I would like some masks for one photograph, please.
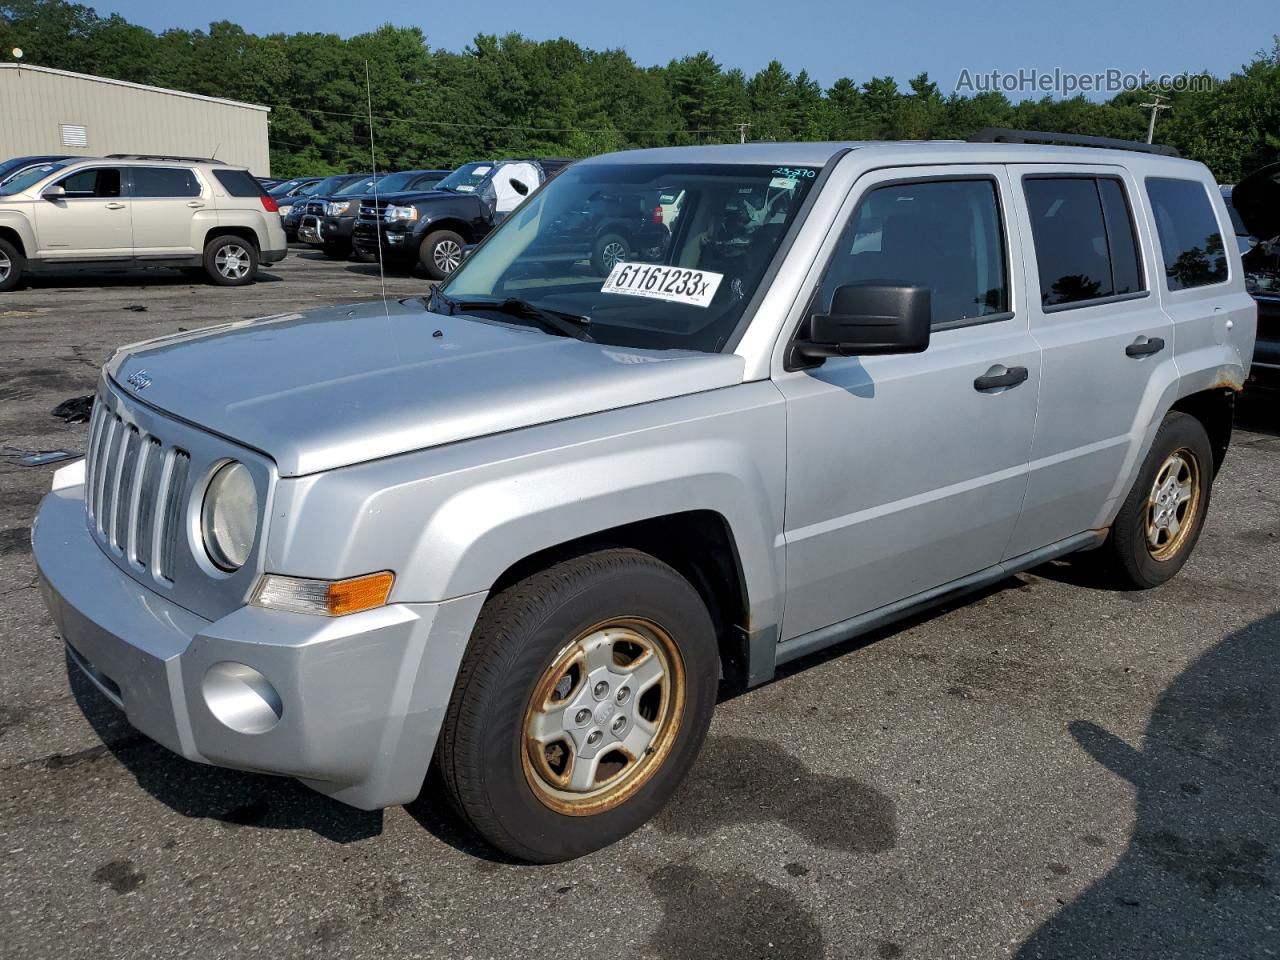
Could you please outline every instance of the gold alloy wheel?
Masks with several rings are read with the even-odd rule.
[[[685,698],[685,679],[682,658],[670,635],[656,624],[640,618],[616,618],[591,627],[565,646],[537,683],[524,717],[522,763],[526,778],[538,799],[556,812],[571,815],[591,815],[613,809],[634,795],[663,764],[679,732]]]
[[[1148,498],[1145,527],[1147,549],[1154,560],[1163,561],[1170,559],[1182,548],[1195,525],[1201,501],[1201,471],[1198,459],[1192,451],[1186,448],[1179,448],[1168,456],[1157,473]]]

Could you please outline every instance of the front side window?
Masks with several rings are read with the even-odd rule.
[[[983,178],[896,183],[871,190],[863,199],[844,230],[820,287],[817,313],[829,310],[837,287],[862,281],[888,281],[927,286],[931,291],[932,320],[935,327],[1008,312],[1010,308],[1003,235],[995,183]]]
[[[187,198],[201,196],[201,187],[193,172],[184,168],[150,168],[138,167],[131,169],[131,196],[139,198]]]
[[[1058,307],[1139,293],[1144,290],[1136,240],[1131,217],[1122,184],[1113,177],[1024,177],[1024,191],[1031,219],[1042,307]]]
[[[818,169],[729,164],[588,163],[571,166],[513,212],[441,289],[454,302],[499,304],[514,298],[544,310],[570,315],[595,341],[622,346],[719,352],[728,344],[817,176]],[[487,320],[491,315],[476,307],[475,314]]]
[[[1199,181],[1165,178],[1147,178],[1146,186],[1157,228],[1169,291],[1174,291],[1227,281],[1228,270],[1223,241],[1218,222],[1204,187]]]
[[[118,198],[121,194],[121,170],[111,168],[89,168],[80,170],[58,181],[58,185],[63,186],[66,198]]]

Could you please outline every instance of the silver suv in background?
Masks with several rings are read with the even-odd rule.
[[[28,168],[0,187],[0,292],[15,288],[26,276],[89,268],[179,267],[200,271],[216,284],[239,285],[253,282],[260,264],[282,260],[288,249],[275,202],[246,170],[215,161],[133,156],[112,157],[56,160]]]
[[[659,811],[694,763],[715,708],[718,683],[760,685],[783,663],[1065,555],[1087,550],[1120,586],[1151,588],[1173,577],[1193,551],[1231,435],[1233,406],[1254,350],[1255,315],[1222,197],[1203,164],[1141,152],[1025,143],[756,143],[632,151],[579,161],[528,198],[428,297],[272,317],[158,339],[116,352],[98,388],[86,460],[60,470],[34,521],[34,552],[46,601],[74,663],[146,734],[191,760],[292,776],[341,801],[369,810],[414,799],[434,758],[451,799],[478,833],[509,855],[538,862],[573,858],[621,838]],[[652,197],[663,227],[601,274],[592,256],[598,230],[564,230],[567,216],[607,209],[599,195]]]

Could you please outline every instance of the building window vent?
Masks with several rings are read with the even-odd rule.
[[[63,146],[70,147],[88,147],[88,142],[87,129],[84,125],[66,124],[61,124],[61,138]]]

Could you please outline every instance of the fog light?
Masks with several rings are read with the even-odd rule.
[[[283,707],[279,694],[261,673],[246,665],[225,660],[214,665],[206,672],[202,685],[203,695],[210,712],[222,723],[233,730],[246,734],[259,734],[267,731],[276,725],[282,715]]]

